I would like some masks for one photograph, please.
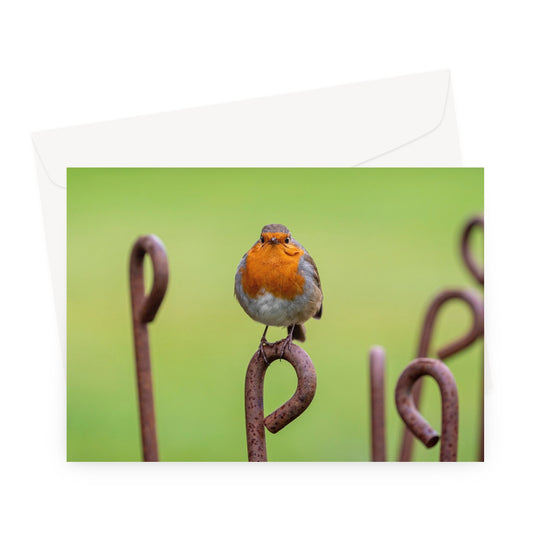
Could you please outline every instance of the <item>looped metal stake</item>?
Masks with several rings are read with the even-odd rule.
[[[403,371],[397,383],[395,394],[395,399],[398,412],[409,429],[428,448],[435,446],[439,440],[439,435],[419,413],[412,393],[415,382],[424,375],[431,375],[437,382],[440,389],[442,401],[442,433],[440,455],[440,461],[449,462],[457,460],[458,425],[458,398],[457,387],[453,375],[446,365],[439,360],[424,358],[420,358],[411,362]]]
[[[369,355],[370,371],[371,403],[371,427],[372,449],[372,461],[379,462],[386,461],[385,417],[384,379],[385,351],[381,346],[375,346],[371,348]]]
[[[307,353],[300,347],[294,344],[284,350],[284,340],[273,344],[264,346],[265,361],[259,350],[255,353],[250,362],[247,370],[245,382],[245,403],[248,458],[249,462],[256,462],[267,461],[265,426],[272,433],[276,433],[302,414],[312,401],[316,390],[316,374],[314,366]],[[265,418],[264,416],[263,397],[264,380],[267,369],[270,363],[279,358],[283,353],[283,358],[290,363],[296,371],[298,382],[296,392],[289,400]]]
[[[469,240],[472,230],[477,226],[484,230],[484,218],[481,216],[475,216],[468,221],[463,231],[461,241],[461,253],[464,261],[469,271],[480,285],[484,286],[484,271],[483,267],[479,265],[472,255],[469,244]]]
[[[444,290],[433,299],[426,313],[423,325],[417,354],[417,358],[427,358],[429,351],[430,343],[434,328],[435,321],[439,311],[445,303],[451,300],[460,300],[466,303],[472,313],[472,324],[469,330],[462,336],[437,350],[437,354],[440,359],[444,359],[459,352],[469,346],[484,333],[484,312],[482,299],[475,291],[463,289],[454,289],[452,290]],[[408,430],[404,428],[399,461],[410,461],[413,443],[413,436]],[[418,407],[422,388],[422,382],[415,385],[413,392],[414,405]]]
[[[148,235],[138,238],[133,247],[130,257],[130,285],[136,365],[138,394],[140,413],[142,444],[144,461],[158,461],[158,454],[151,371],[149,337],[147,324],[153,321],[165,295],[168,282],[168,260],[164,246],[160,239],[154,235]],[[151,257],[153,268],[153,284],[149,294],[145,295],[144,276],[144,258],[147,253]]]
[[[484,268],[477,263],[473,256],[469,245],[469,241],[472,230],[477,226],[484,230],[484,216],[474,216],[468,220],[464,228],[461,238],[461,253],[466,267],[481,286],[484,286]],[[482,356],[481,363],[481,385],[480,389],[481,393],[480,410],[480,423],[478,456],[480,461],[484,461],[484,375],[484,359]],[[438,355],[442,358],[444,356]]]
[[[464,349],[474,342],[484,332],[484,311],[482,299],[476,292],[464,289],[443,290],[434,298],[429,307],[425,317],[417,355],[417,357],[427,357],[427,356],[436,318],[442,306],[447,302],[451,300],[460,300],[466,303],[472,313],[472,323],[470,328],[464,335],[449,343],[437,350],[437,355],[442,359],[446,358]]]

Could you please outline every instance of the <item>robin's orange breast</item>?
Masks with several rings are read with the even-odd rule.
[[[241,281],[243,289],[249,297],[255,298],[264,290],[276,297],[290,300],[303,293],[305,281],[304,277],[298,273],[299,260],[304,251],[295,246],[280,244],[258,243],[248,252],[245,266],[241,268]]]

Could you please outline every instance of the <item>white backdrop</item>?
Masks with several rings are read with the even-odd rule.
[[[532,116],[531,21],[526,2],[407,1],[339,2],[242,1],[204,2],[20,1],[0,10],[1,81],[0,86],[0,211],[2,234],[0,313],[1,400],[0,449],[2,454],[0,523],[5,531],[32,531],[49,526],[57,531],[161,531],[165,530],[202,531],[217,527],[234,531],[345,530],[445,531],[489,527],[523,531],[530,505],[532,360],[529,330],[531,326],[531,176]],[[244,464],[66,464],[65,459],[65,373],[61,363],[30,135],[32,131],[439,69],[450,68],[465,166],[486,167],[486,350],[490,371],[486,402],[486,463],[449,465],[297,464],[248,465]]]

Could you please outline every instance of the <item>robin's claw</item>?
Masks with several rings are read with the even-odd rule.
[[[280,362],[282,360],[286,349],[288,348],[289,351],[291,351],[292,341],[292,339],[287,338],[284,342],[281,352],[280,358]]]
[[[284,341],[282,347],[280,358],[280,360],[283,358],[285,351],[288,348],[290,352],[293,338],[293,336],[295,325],[292,325],[292,326],[288,335]]]
[[[266,334],[268,330],[268,326],[266,326],[260,341],[259,350],[264,359],[265,362],[267,366],[270,364],[268,360],[264,351],[264,346],[271,346],[272,344],[268,342],[266,338]]]
[[[270,364],[268,360],[264,351],[264,346],[269,343],[263,342],[263,340],[262,338],[259,348],[259,350],[267,366]]]

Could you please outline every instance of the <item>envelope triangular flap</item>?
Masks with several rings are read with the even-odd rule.
[[[222,167],[271,166],[275,154],[276,166],[353,166],[388,152],[430,133],[441,123],[446,107],[450,76],[448,70],[389,79],[205,107],[35,133],[33,137],[37,152],[50,179],[58,186],[66,187],[66,167],[189,167],[202,166]]]

